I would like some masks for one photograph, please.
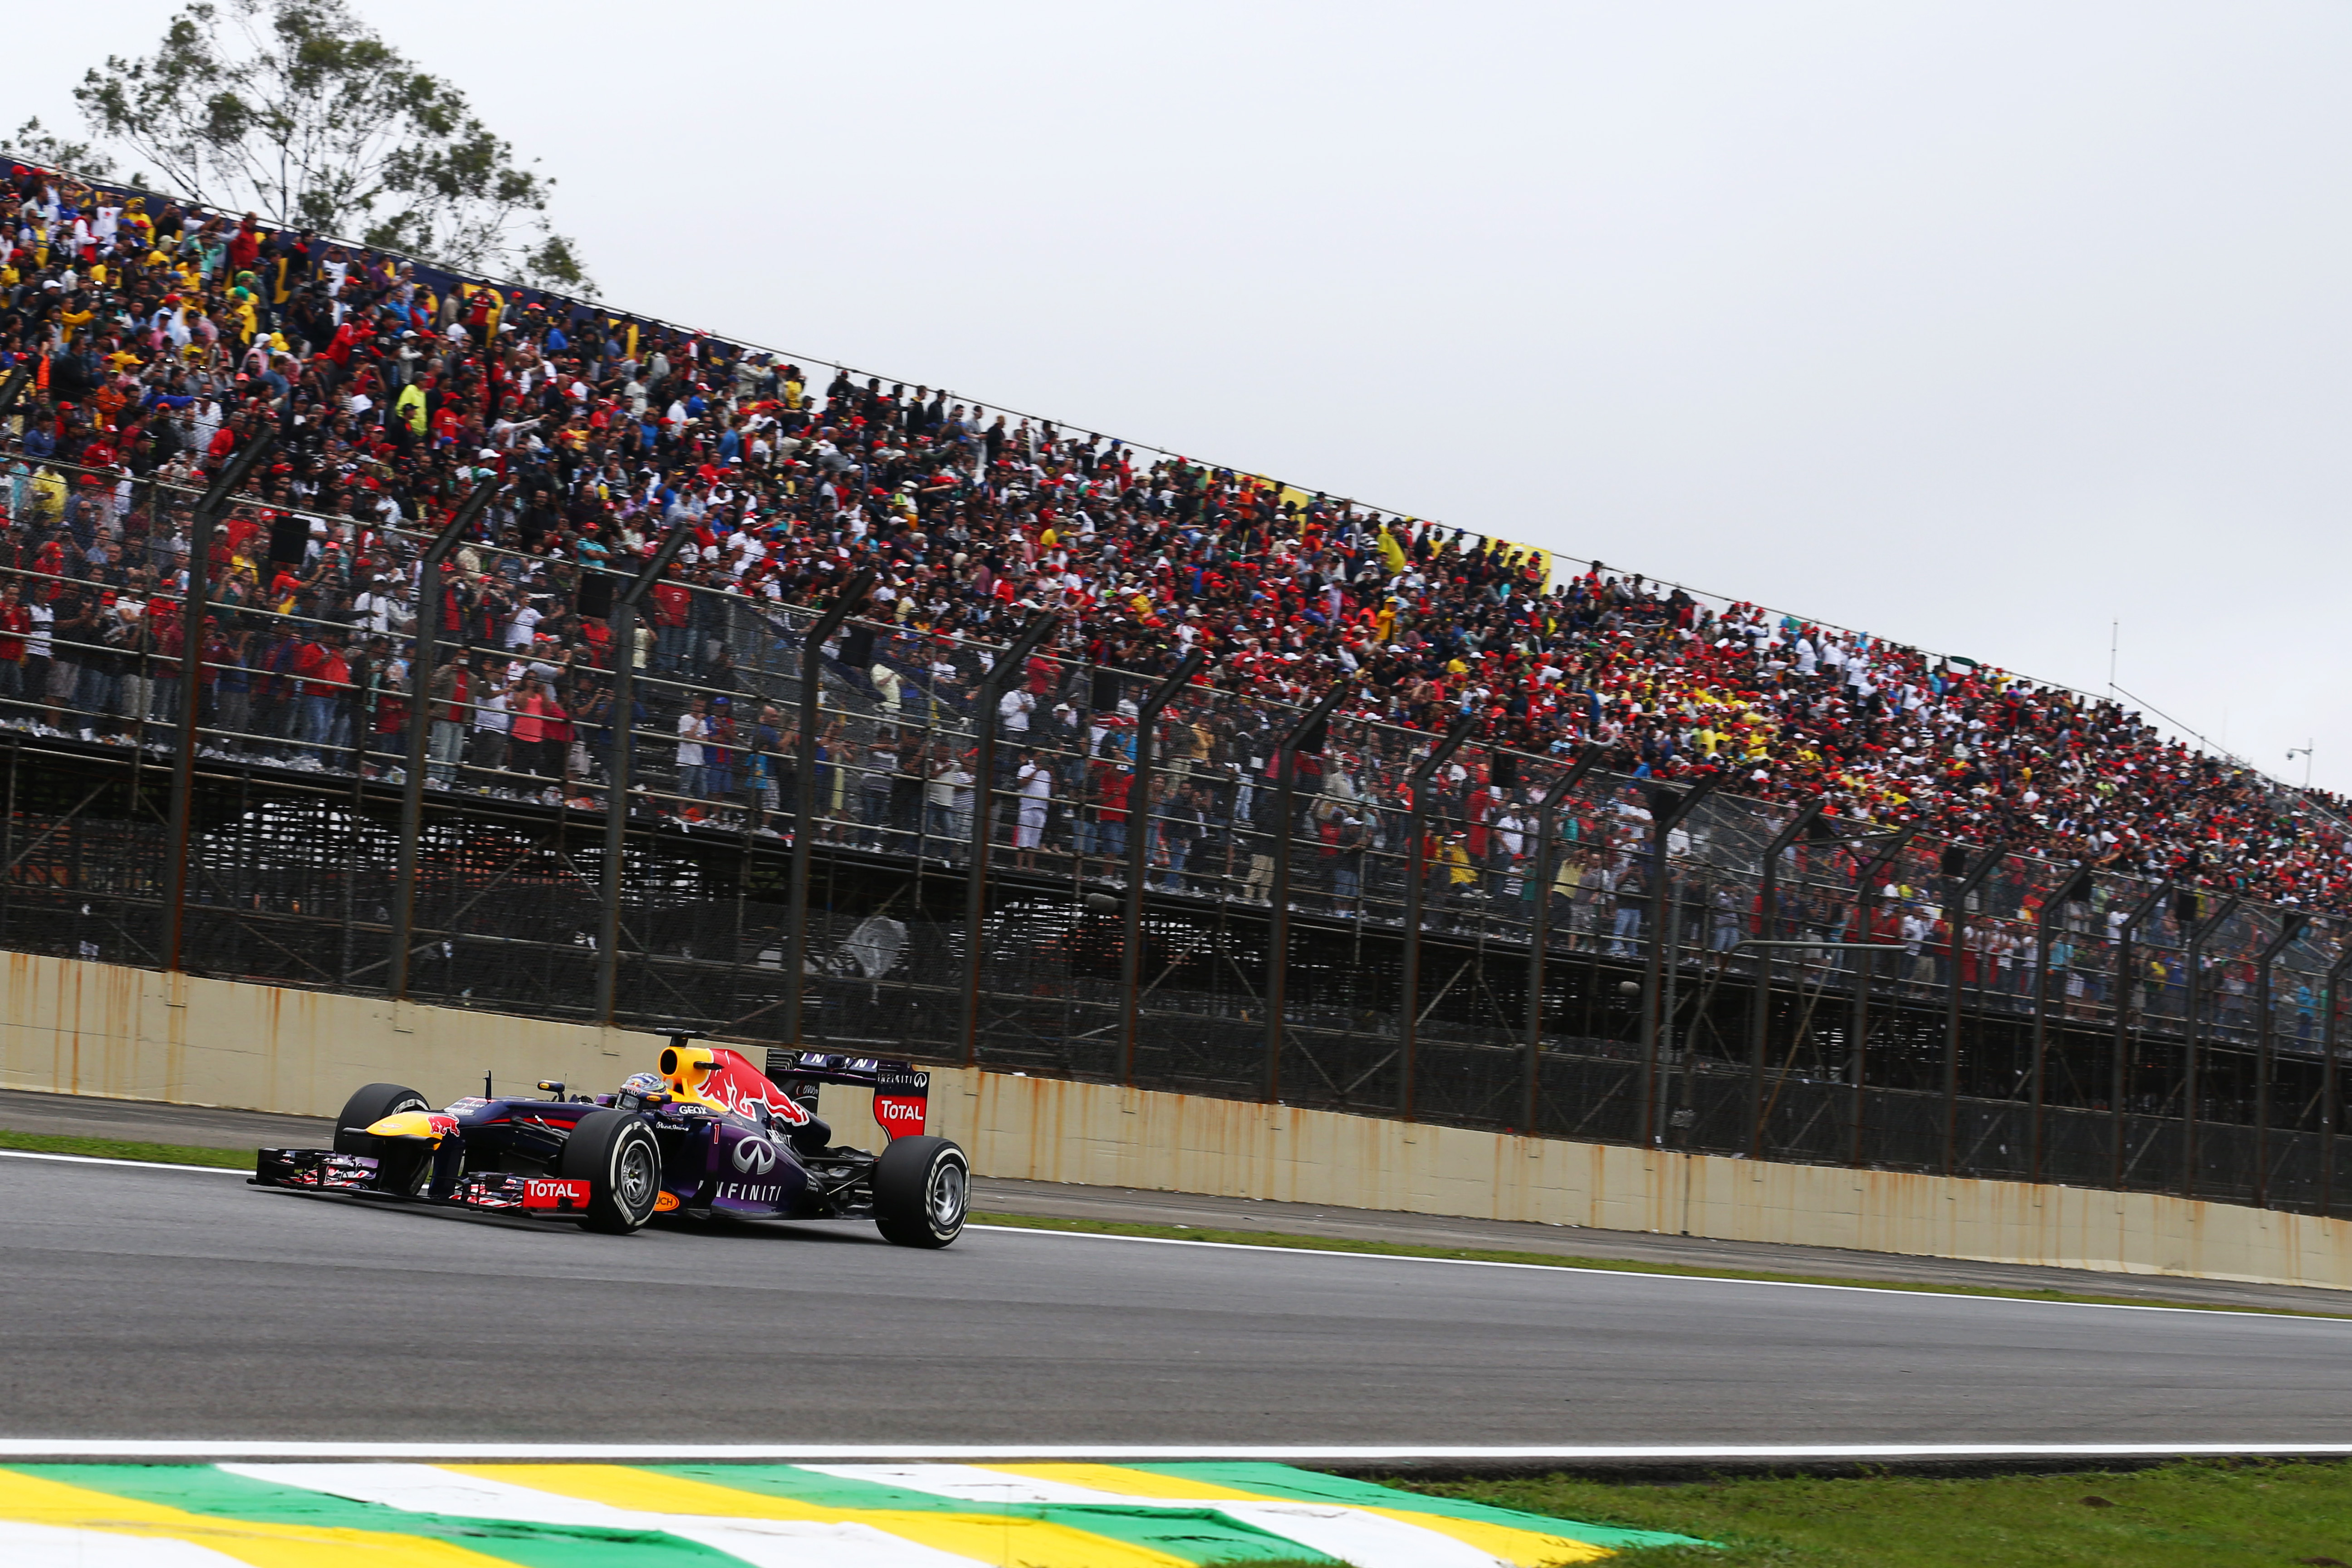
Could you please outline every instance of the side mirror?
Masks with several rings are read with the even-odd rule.
[[[537,1089],[560,1099],[565,1092],[567,1086],[563,1080],[539,1080],[536,1085]]]

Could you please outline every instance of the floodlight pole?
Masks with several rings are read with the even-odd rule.
[[[1522,1089],[1521,1131],[1531,1136],[1537,1131],[1539,1108],[1542,1016],[1549,931],[1549,903],[1557,845],[1557,814],[1568,796],[1606,754],[1604,747],[1590,743],[1546,793],[1538,808],[1534,902],[1531,915]]]
[[[1409,1122],[1416,1114],[1421,954],[1423,906],[1428,874],[1426,850],[1428,795],[1436,773],[1464,744],[1475,722],[1475,715],[1461,714],[1411,775],[1401,973],[1400,1043],[1400,1115]]]
[[[1053,612],[1042,611],[1032,616],[988,672],[976,690],[974,809],[971,829],[965,931],[965,971],[960,1034],[963,1066],[976,1068],[979,1058],[981,995],[984,959],[987,874],[994,801],[994,764],[1000,702],[1010,684],[1019,678],[1030,656],[1058,624]]]
[[[1777,947],[1767,945],[1759,949],[1749,1020],[1749,1158],[1762,1158],[1764,1091],[1769,1024],[1770,994]],[[1759,939],[1767,943],[1776,940],[1778,925],[1778,877],[1780,859],[1810,829],[1824,810],[1823,803],[1818,799],[1807,803],[1768,846],[1759,879]]]
[[[2236,911],[2243,900],[2231,893],[2214,913],[2194,923],[2187,949],[2186,998],[2188,1005],[2184,1026],[2183,1050],[2182,1195],[2193,1199],[2197,1189],[2200,1070],[2200,1019],[2203,983],[2202,972],[2204,945]]]
[[[1329,717],[1350,689],[1343,683],[1334,685],[1286,734],[1276,750],[1277,822],[1273,845],[1268,935],[1268,961],[1265,992],[1266,1013],[1263,1072],[1263,1099],[1270,1103],[1280,1099],[1281,1060],[1286,1020],[1286,989],[1289,950],[1292,841],[1296,804],[1296,757],[1301,746]]]
[[[1944,1090],[1945,1095],[1942,1171],[1948,1176],[1956,1174],[1958,1153],[1958,1108],[1962,1019],[1961,976],[1967,926],[1967,901],[2011,854],[2007,843],[1993,846],[1947,893],[1946,925],[1948,953]]]
[[[1875,971],[1875,953],[1864,953],[1857,964],[1853,1002],[1850,1058],[1853,1074],[1849,1155],[1850,1164],[1863,1165],[1866,1137],[1868,1008]],[[1868,866],[1857,891],[1856,912],[1857,935],[1867,942],[1872,914],[1875,913],[1880,880],[1920,829],[1916,822],[1898,830]]]
[[[1132,1086],[1135,1077],[1141,974],[1144,880],[1148,871],[1148,840],[1154,766],[1156,729],[1161,711],[1206,664],[1205,651],[1196,648],[1186,653],[1172,670],[1149,694],[1139,708],[1128,807],[1127,881],[1122,913],[1120,1083]]]
[[[217,518],[253,470],[278,446],[275,433],[264,431],[236,450],[200,499],[192,520],[185,587],[182,602],[182,698],[178,718],[167,840],[163,967],[168,973],[184,969],[194,766],[199,734],[211,544]],[[139,725],[134,721],[131,739],[139,740]]]
[[[2124,1186],[2128,1133],[2126,1108],[2129,1087],[2130,1017],[2129,1000],[2134,944],[2139,924],[2159,908],[2173,887],[2169,879],[2159,881],[2129,913],[2116,931],[2115,996],[2111,1070],[2111,1185],[2119,1190]]]
[[[2279,933],[2259,953],[2257,973],[2259,1038],[2257,1047],[2255,1124],[2255,1164],[2252,1185],[2253,1207],[2268,1207],[2271,1102],[2274,1060],[2273,963],[2282,952],[2301,937],[2312,919],[2307,913],[2292,910],[2284,915]]]
[[[393,913],[390,994],[394,999],[406,999],[410,990],[413,955],[415,897],[417,880],[433,679],[436,671],[444,595],[439,576],[447,554],[486,509],[502,482],[494,476],[482,479],[437,533],[421,558],[416,597],[416,621],[411,661],[411,709],[407,717],[406,760]]]
[[[781,1025],[782,1037],[791,1049],[803,1048],[804,987],[816,809],[816,755],[822,700],[822,649],[851,615],[862,605],[871,589],[876,573],[866,568],[850,578],[827,607],[808,628],[802,644],[798,674],[800,707],[795,745],[795,798],[786,922],[785,989]]]
[[[1670,1025],[1662,1009],[1670,938],[1679,938],[1668,926],[1678,926],[1678,901],[1669,898],[1670,866],[1667,842],[1672,832],[1727,781],[1728,774],[1718,772],[1696,780],[1666,809],[1661,810],[1658,795],[1672,786],[1662,785],[1653,795],[1650,845],[1649,942],[1643,983],[1643,1095],[1642,1125],[1644,1147],[1662,1147],[1664,1129],[1659,1123],[1665,1106],[1661,1086],[1664,1036]]]
[[[634,724],[635,630],[638,605],[691,536],[691,529],[675,525],[661,541],[636,575],[615,593],[609,623],[614,651],[613,734],[609,755],[593,1016],[601,1024],[611,1024],[617,1004],[622,895],[625,884],[625,842],[635,732]]]

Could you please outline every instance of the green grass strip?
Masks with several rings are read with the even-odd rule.
[[[1205,1565],[1249,1564],[1254,1568],[1287,1568],[1297,1563],[1325,1568],[1344,1564],[1301,1543],[1226,1517],[1211,1507],[1086,1504],[988,1503],[956,1499],[885,1482],[837,1476],[786,1465],[674,1465],[639,1467],[655,1472],[816,1506],[864,1510],[879,1510],[1024,1518],[1056,1524]]]
[[[1036,1230],[1136,1237],[1376,1256],[1495,1262],[1560,1268],[1879,1289],[1945,1296],[1969,1296],[2084,1304],[2185,1308],[2200,1310],[2335,1318],[2352,1317],[2352,1312],[2329,1312],[2278,1307],[2244,1306],[2010,1287],[1924,1282],[1486,1249],[1453,1248],[1418,1244],[1326,1237],[1261,1231],[974,1212],[971,1223]]]
[[[1850,1478],[1737,1477],[1685,1484],[1645,1485],[1566,1477],[1444,1482],[1391,1479],[1391,1485],[1433,1495],[1705,1538],[1720,1545],[1635,1551],[1625,1558],[1627,1568],[2283,1568],[2291,1564],[2352,1563],[2352,1464],[2292,1460],[2193,1460],[2139,1470],[1955,1478],[1880,1475]]]
[[[1128,1468],[1277,1499],[1348,1507],[1396,1509],[1550,1534],[1614,1550],[1704,1543],[1684,1534],[1591,1524],[1547,1511],[1534,1511],[1453,1496],[1400,1489],[1352,1478],[1303,1470],[1286,1465],[1262,1461],[1203,1461],[1131,1466]]]
[[[256,1156],[254,1148],[234,1149],[158,1143],[75,1135],[47,1134],[0,1130],[0,1149],[121,1160],[252,1170]]]
[[[350,1529],[441,1541],[532,1568],[743,1568],[740,1557],[660,1531],[546,1524],[416,1512],[225,1472],[208,1465],[20,1465],[11,1468],[48,1480],[219,1519],[283,1525]]]

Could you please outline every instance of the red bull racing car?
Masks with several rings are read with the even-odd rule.
[[[963,1227],[969,1195],[969,1162],[953,1142],[926,1134],[929,1074],[904,1061],[773,1049],[763,1072],[740,1053],[678,1032],[658,1056],[657,1071],[633,1075],[614,1094],[567,1097],[562,1082],[541,1081],[541,1099],[465,1098],[436,1111],[416,1090],[386,1082],[366,1085],[346,1101],[331,1150],[260,1149],[252,1184],[574,1219],[597,1231],[630,1233],[656,1217],[770,1219],[871,1218],[890,1243],[933,1249],[951,1244]],[[814,1114],[817,1087],[824,1082],[869,1088],[887,1143],[878,1155],[832,1144],[832,1130]]]

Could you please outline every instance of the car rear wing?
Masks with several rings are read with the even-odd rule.
[[[855,1057],[777,1047],[767,1052],[766,1075],[791,1098],[814,1112],[820,1085],[831,1083],[873,1090],[873,1114],[877,1124],[889,1138],[919,1134],[927,1128],[929,1073],[903,1059]]]

